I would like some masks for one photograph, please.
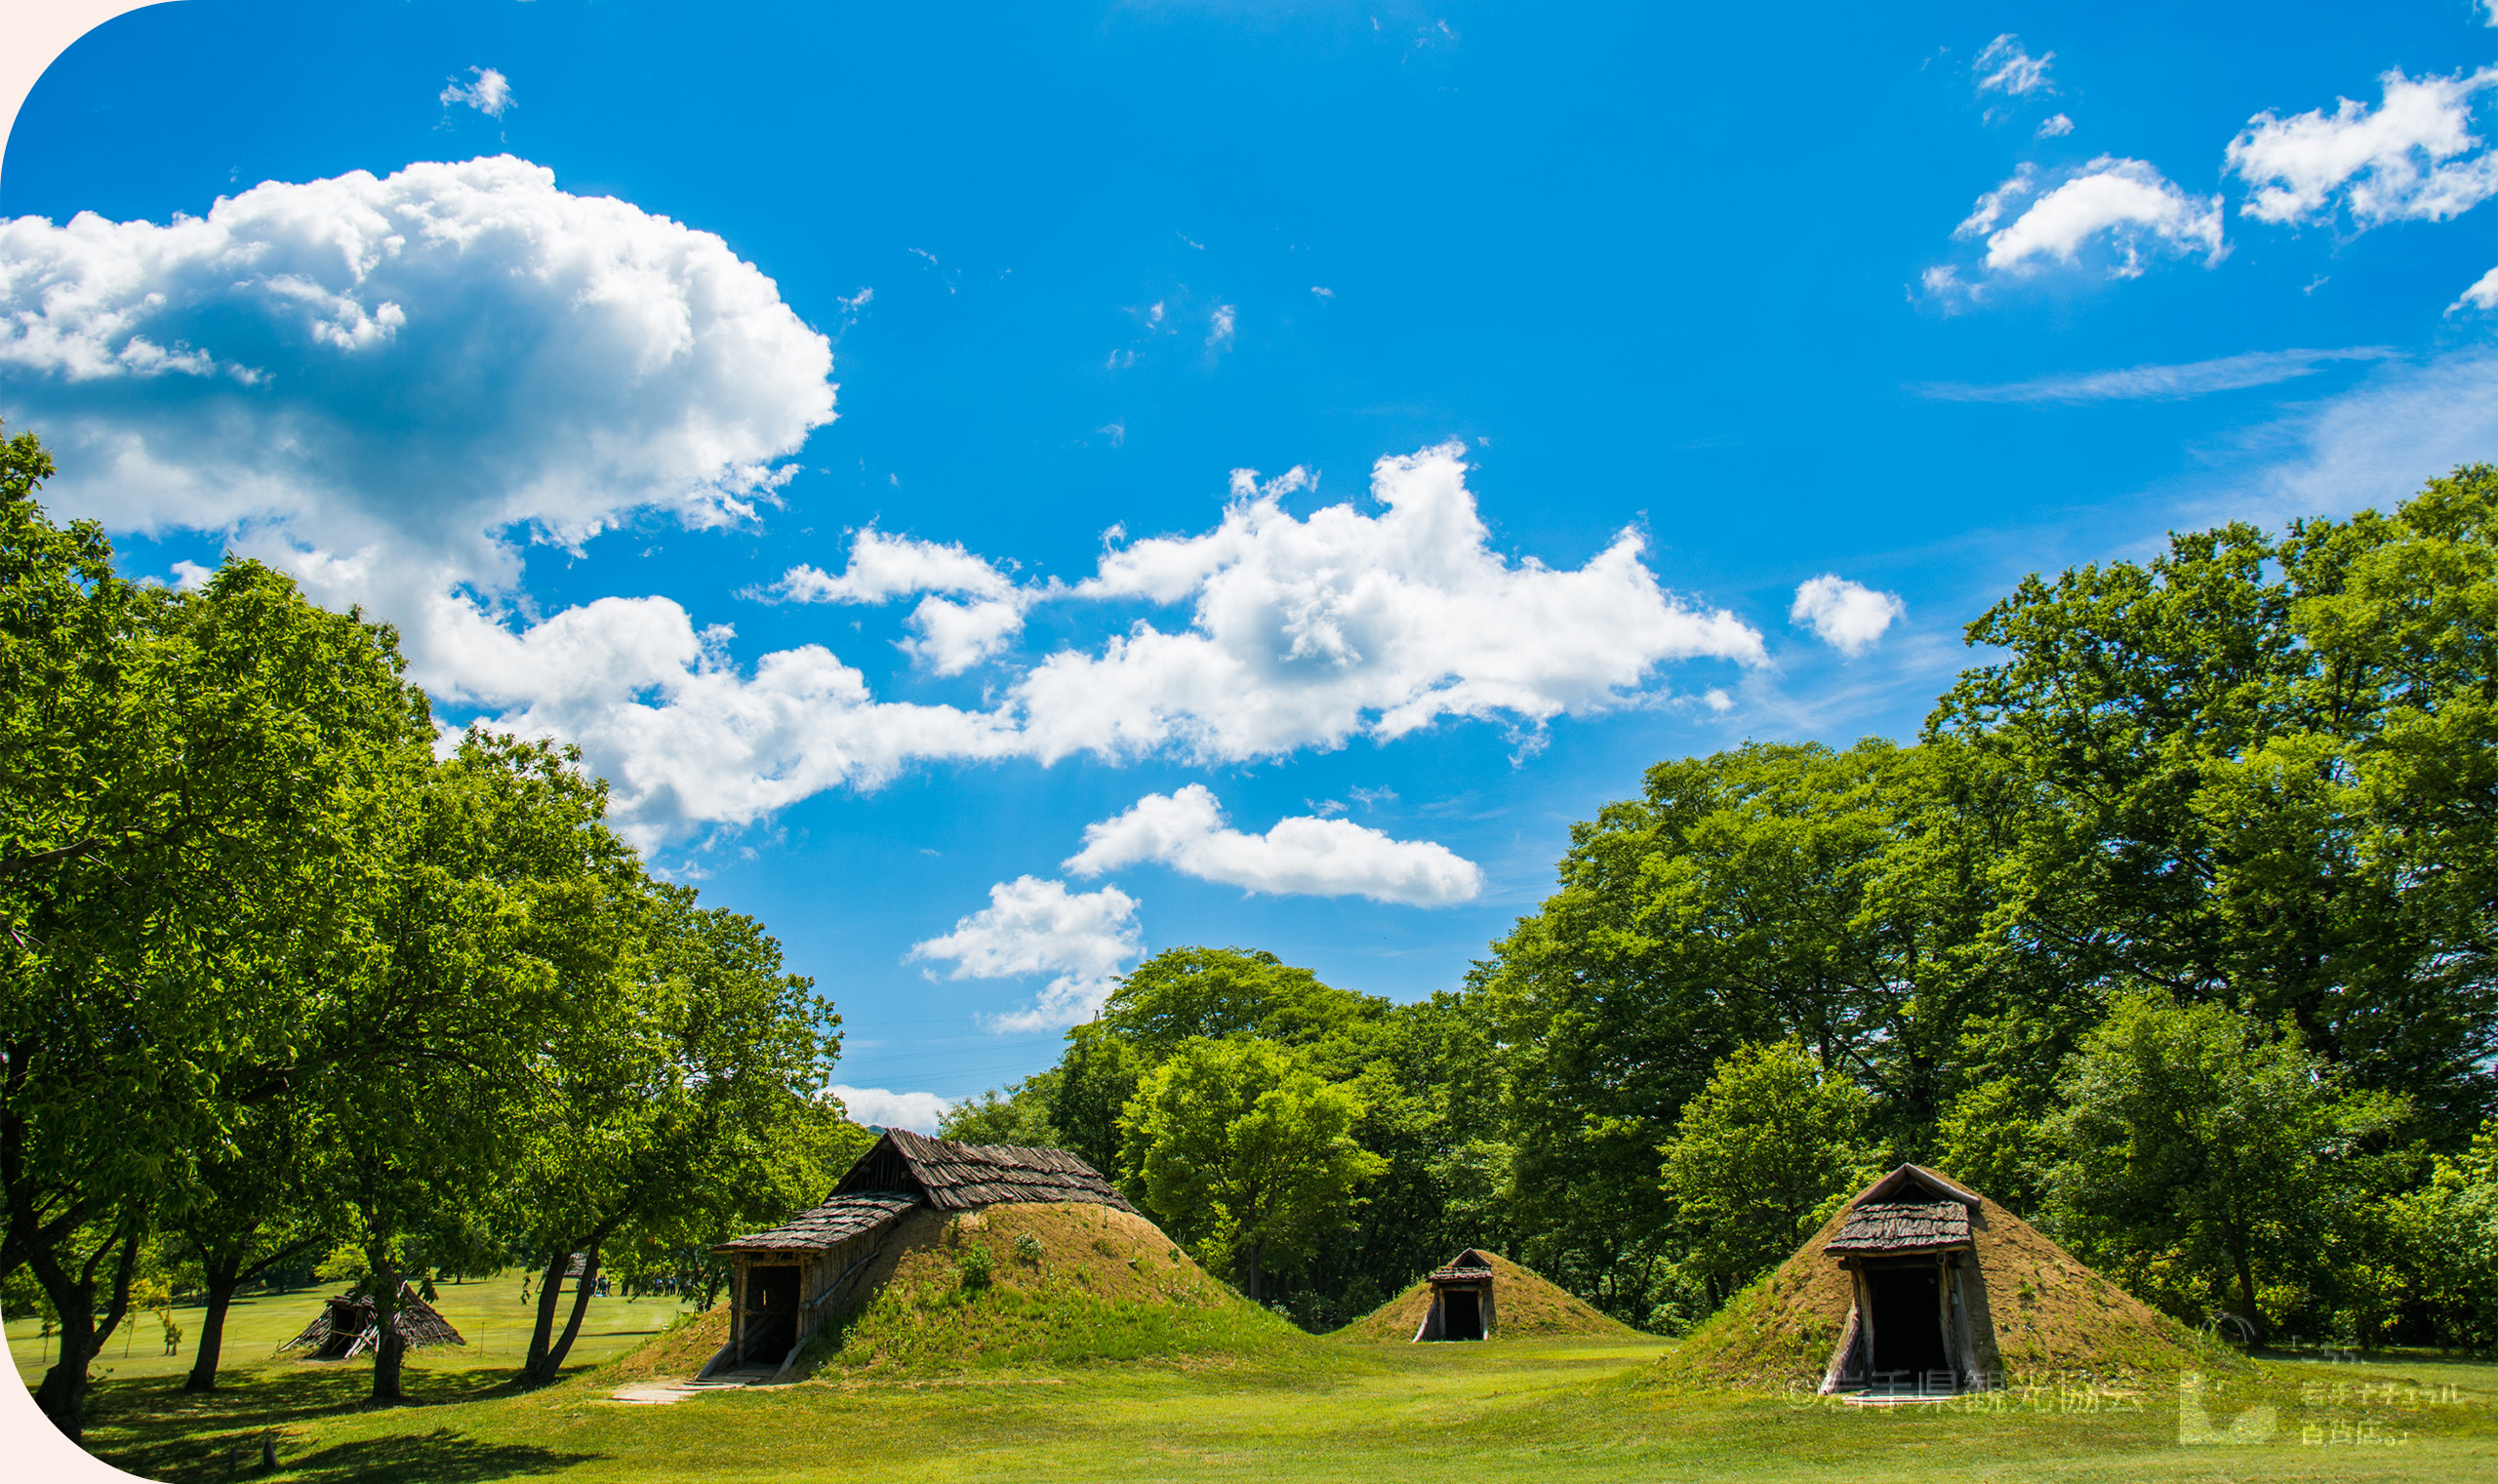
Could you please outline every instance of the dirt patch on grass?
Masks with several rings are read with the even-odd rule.
[[[1615,1338],[1635,1336],[1637,1332],[1608,1316],[1527,1268],[1497,1255],[1485,1253],[1494,1272],[1494,1340],[1581,1336]],[[1412,1341],[1428,1315],[1431,1299],[1430,1281],[1422,1279],[1369,1314],[1335,1332],[1330,1338],[1368,1344],[1405,1343]]]

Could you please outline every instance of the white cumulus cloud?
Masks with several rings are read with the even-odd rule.
[[[1025,876],[991,886],[989,907],[957,920],[951,933],[913,944],[906,961],[952,961],[951,979],[997,979],[1053,975],[1031,1005],[992,1020],[993,1028],[1003,1031],[1043,1029],[1074,1024],[1094,1015],[1114,987],[1111,977],[1142,952],[1142,933],[1135,916],[1139,902],[1112,885],[1083,895],[1070,893],[1063,882]]]
[[[1375,516],[1339,503],[1298,520],[1282,508],[1280,495],[1307,482],[1298,470],[1263,487],[1242,470],[1221,526],[1202,536],[1156,538],[1108,552],[1073,596],[1192,604],[1192,622],[1176,633],[1143,622],[1094,654],[1064,650],[1035,666],[1011,692],[1036,754],[1049,759],[1083,750],[1113,757],[1170,747],[1203,758],[1243,759],[1340,744],[1354,734],[1394,739],[1446,715],[1536,722],[1620,703],[1663,662],[1708,657],[1757,664],[1765,658],[1759,634],[1727,611],[1703,612],[1665,592],[1640,559],[1645,541],[1630,531],[1575,571],[1506,559],[1492,549],[1454,443],[1376,464],[1371,493],[1387,509]]]
[[[628,835],[646,846],[684,826],[707,822],[744,823],[836,786],[875,787],[914,761],[1007,758],[1024,748],[1010,717],[950,706],[877,702],[861,672],[813,643],[763,655],[748,671],[734,662],[726,650],[734,632],[722,624],[698,631],[683,607],[667,597],[602,598],[515,632],[455,597],[438,595],[428,620],[459,642],[450,657],[478,702],[503,709],[492,720],[501,729],[577,741],[611,786],[614,817]]]
[[[1287,817],[1261,836],[1230,829],[1216,796],[1203,784],[1189,784],[1171,795],[1149,794],[1117,817],[1086,826],[1082,850],[1062,864],[1068,872],[1088,878],[1142,862],[1155,862],[1199,878],[1271,895],[1360,896],[1376,901],[1427,906],[1471,901],[1481,892],[1480,868],[1435,842],[1398,840],[1342,818]]]
[[[468,70],[473,81],[464,85],[455,77],[448,80],[437,100],[447,105],[463,103],[491,117],[499,118],[516,103],[507,77],[495,68],[472,66]]]
[[[2055,55],[2052,51],[2035,59],[2028,55],[2015,34],[2007,33],[1999,35],[1980,52],[1973,65],[1978,93],[1997,92],[2016,97],[2038,91],[2054,92],[2047,73]]]
[[[1012,563],[907,536],[860,532],[840,573],[796,566],[756,598],[863,605],[917,596],[905,648],[943,675],[1007,656],[1036,603],[1127,604],[1149,611],[1110,640],[1014,666],[976,707],[880,702],[860,670],[821,643],[741,658],[733,632],[668,596],[619,596],[541,615],[520,587],[527,542],[580,549],[603,531],[656,514],[695,529],[749,522],[774,505],[799,445],[833,415],[830,345],[718,238],[613,199],[569,195],[543,167],[503,157],[260,186],[170,224],[27,218],[0,224],[0,416],[42,431],[62,463],[47,499],[119,532],[199,531],[290,572],[324,605],[357,605],[399,625],[413,677],[444,704],[479,712],[493,725],[576,741],[614,788],[617,822],[644,845],[704,823],[744,824],[827,788],[876,786],[916,762],[1099,754],[1247,759],[1401,735],[1453,716],[1525,727],[1655,698],[1660,666],[1690,658],[1762,662],[1761,636],[1730,613],[1698,607],[1662,587],[1632,531],[1576,569],[1494,551],[1455,445],[1378,463],[1373,514],[1344,502],[1297,519],[1280,507],[1296,480],[1237,482],[1219,527],[1114,547],[1080,587],[1015,582]]]
[[[2452,313],[2468,305],[2485,310],[2498,307],[2498,267],[2494,267],[2464,291],[2455,302],[2449,306],[2447,312]]]
[[[866,1088],[834,1083],[827,1090],[841,1101],[851,1121],[885,1128],[899,1127],[933,1135],[955,1101],[926,1092],[896,1092],[882,1088]]]
[[[792,567],[773,586],[746,594],[770,602],[879,604],[897,596],[927,593],[908,620],[918,635],[904,647],[941,675],[959,674],[1003,650],[1021,631],[1027,610],[1039,593],[1019,588],[1003,572],[958,543],[943,544],[884,534],[871,528],[856,534],[844,572],[835,577],[808,564]]]
[[[2498,155],[2478,152],[2482,141],[2470,131],[2474,96],[2498,84],[2498,67],[2485,67],[2467,76],[2410,79],[2397,69],[2381,75],[2382,101],[2374,110],[2361,101],[2339,98],[2333,113],[2317,109],[2283,118],[2271,111],[2256,115],[2227,146],[2228,169],[2252,188],[2240,212],[2262,221],[2288,223],[2329,218],[2339,204],[2358,229],[2399,220],[2441,221],[2464,213],[2498,191]]]
[[[612,199],[570,196],[543,167],[504,157],[258,187],[167,225],[80,215],[62,226],[31,216],[0,224],[0,408],[44,431],[64,469],[49,493],[63,507],[121,529],[224,532],[235,548],[296,571],[326,601],[360,602],[401,622],[419,681],[448,696],[471,691],[445,652],[459,641],[432,626],[434,600],[461,588],[495,599],[516,587],[520,538],[576,546],[638,510],[660,510],[697,528],[747,520],[788,475],[778,461],[833,414],[829,344],[781,302],[775,284],[712,236]]]
[[[2039,139],[2059,138],[2073,133],[2075,127],[2075,121],[2068,115],[2060,112],[2041,122],[2035,130],[2035,137]]]
[[[1875,644],[1892,623],[1906,615],[1906,605],[1897,595],[1873,589],[1830,573],[1800,583],[1790,612],[1791,621],[1807,626],[1821,639],[1851,659],[1860,656]]]
[[[2200,197],[2181,189],[2146,162],[2103,155],[2087,163],[2050,189],[2041,191],[2035,167],[2026,164],[2000,185],[1979,198],[1970,216],[1955,228],[1954,237],[1985,239],[1984,270],[1997,276],[2024,276],[2049,265],[2079,266],[2086,253],[2106,263],[2110,278],[2140,275],[2149,257],[2187,257],[2200,251],[2210,264],[2225,255],[2220,197]],[[1928,270],[1925,283],[1936,293],[1976,293],[1981,284],[1962,280],[1954,266]],[[1996,224],[2018,205],[2022,210],[2006,226]]]

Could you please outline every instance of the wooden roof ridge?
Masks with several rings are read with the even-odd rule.
[[[1851,1207],[1873,1204],[1883,1204],[1916,1199],[1915,1190],[1919,1187],[1932,1198],[1954,1201],[1973,1211],[1982,1204],[1981,1197],[1937,1172],[1914,1163],[1903,1163],[1866,1189],[1851,1202]]]
[[[897,1175],[906,1178],[931,1205],[944,1210],[964,1210],[1015,1202],[1098,1204],[1136,1214],[1108,1180],[1075,1154],[1063,1149],[1006,1145],[978,1145],[943,1140],[903,1129],[887,1129],[874,1146],[860,1158],[835,1188],[835,1196],[863,1192],[870,1186],[890,1190]]]
[[[1491,1280],[1495,1275],[1489,1259],[1480,1249],[1470,1248],[1462,1251],[1447,1263],[1430,1273],[1426,1281],[1435,1284]]]

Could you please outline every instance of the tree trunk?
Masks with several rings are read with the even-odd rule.
[[[123,1248],[114,1277],[112,1296],[102,1322],[98,1325],[93,1307],[96,1294],[95,1265],[110,1248],[110,1240],[90,1259],[86,1271],[73,1280],[48,1248],[32,1254],[30,1264],[51,1300],[62,1325],[60,1358],[49,1370],[34,1396],[40,1410],[67,1439],[81,1441],[83,1434],[83,1410],[89,1384],[88,1367],[125,1316],[140,1247],[136,1235],[126,1232],[117,1239]]]
[[[46,1373],[34,1396],[40,1410],[65,1437],[74,1442],[81,1440],[87,1365],[101,1342],[95,1334],[92,1283],[73,1283],[46,1254],[33,1264],[60,1319],[60,1357]]]
[[[2235,1228],[2231,1231],[2230,1246],[2239,1292],[2239,1300],[2244,1310],[2242,1317],[2250,1329],[2250,1344],[2262,1344],[2266,1331],[2258,1308],[2245,1237],[2243,1230]]]
[[[406,1343],[398,1328],[400,1274],[382,1243],[368,1244],[367,1257],[373,1285],[377,1332],[371,1400],[390,1404],[404,1400],[400,1383]]]
[[[1260,1304],[1262,1300],[1262,1242],[1252,1241],[1248,1251],[1248,1298],[1252,1304]]]
[[[598,1269],[601,1237],[593,1236],[584,1252],[584,1269],[577,1283],[572,1310],[563,1333],[533,1374],[533,1379],[544,1381],[555,1380],[581,1327]]]
[[[195,1346],[194,1363],[183,1385],[186,1391],[203,1392],[215,1390],[222,1329],[233,1297],[240,1285],[242,1261],[239,1251],[223,1258],[203,1263],[206,1285],[206,1305]]]
[[[549,1349],[555,1310],[562,1282],[569,1268],[570,1252],[559,1248],[543,1274],[532,1334],[523,1368],[523,1377],[536,1378],[543,1372]]]

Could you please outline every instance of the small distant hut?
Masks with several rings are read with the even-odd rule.
[[[321,1312],[297,1337],[278,1347],[276,1354],[306,1350],[316,1360],[347,1360],[379,1346],[380,1329],[372,1297],[351,1292],[325,1300]],[[432,1307],[403,1281],[393,1325],[409,1350],[443,1344],[465,1344],[464,1339]]]
[[[1412,1339],[1416,1343],[1488,1340],[1495,1328],[1495,1272],[1489,1258],[1479,1250],[1470,1248],[1426,1277],[1431,1291],[1429,1311]]]
[[[1011,1203],[1088,1203],[1136,1214],[1106,1178],[1074,1155],[1059,1149],[959,1143],[890,1129],[851,1167],[825,1201],[776,1228],[737,1238],[712,1249],[730,1261],[731,1338],[705,1368],[705,1373],[757,1364],[779,1372],[794,1361],[798,1348],[829,1320],[849,1310],[866,1297],[870,1269],[907,1217],[919,1211],[965,1212]]]

